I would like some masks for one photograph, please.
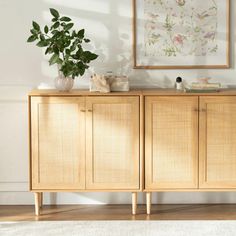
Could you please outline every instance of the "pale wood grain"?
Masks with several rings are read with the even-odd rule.
[[[32,96],[53,97],[67,97],[86,96],[93,97],[97,96],[101,97],[120,96],[148,96],[146,95],[153,96],[206,96],[227,96],[231,95],[235,96],[236,94],[236,89],[222,89],[218,92],[202,93],[187,93],[183,91],[179,91],[173,88],[147,88],[145,89],[131,89],[131,91],[125,92],[113,92],[107,93],[91,92],[88,90],[82,90],[74,89],[69,92],[60,92],[56,90],[32,90],[29,94],[29,96],[34,97]]]
[[[157,89],[144,89],[141,91],[143,96],[182,96],[186,97],[199,96],[228,96],[232,95],[235,96],[236,94],[236,89],[222,89],[217,92],[210,92],[198,93],[187,93],[183,91],[179,91],[173,88],[165,89],[159,88],[155,88]]]
[[[140,190],[142,190],[143,191],[145,187],[145,151],[145,98],[144,96],[140,96],[140,135],[139,133],[140,139],[140,169],[139,167],[140,175]]]
[[[198,188],[198,97],[146,97],[145,104],[146,109],[145,148],[145,166],[146,170],[145,179],[145,189],[149,190],[153,189],[188,188]]]
[[[195,220],[236,220],[236,204],[188,204],[184,205],[178,204],[161,204],[157,205],[153,204],[152,207],[151,215],[146,215],[146,205],[140,205],[139,208],[138,214],[134,215],[130,214],[131,210],[131,206],[125,204],[123,205],[119,204],[113,205],[80,205],[45,205],[39,217],[35,217],[34,213],[34,206],[30,205],[23,206],[21,205],[0,205],[0,218],[1,222],[6,221],[10,222],[17,221],[68,221],[86,221],[103,220],[107,221],[114,220],[131,220],[129,221],[138,220],[188,220],[186,221]]]
[[[121,93],[98,94],[85,91],[75,91],[68,93],[59,93],[55,90],[47,91],[34,90],[29,97],[30,188],[35,194],[35,210],[38,215],[43,199],[42,192],[119,192],[132,192],[132,214],[137,212],[137,192],[143,191],[147,193],[147,214],[151,213],[151,192],[174,192],[233,191],[236,187],[236,97],[236,90],[225,90],[218,93],[200,94],[187,94],[171,89],[147,89]],[[198,128],[200,133],[199,142],[199,154],[200,162],[198,162]],[[198,103],[200,98],[200,108]]]
[[[214,97],[201,97],[200,100],[200,188],[217,188],[221,189],[226,188],[236,188],[236,97],[229,96],[221,98],[212,96]]]
[[[97,97],[94,98],[90,97],[86,99],[86,108],[91,111],[87,112],[86,121],[86,189],[139,189],[139,97],[105,97],[107,98]]]
[[[39,192],[35,192],[34,194],[35,200],[35,215],[38,216],[40,215],[40,193]]]
[[[147,215],[150,215],[151,213],[151,208],[152,202],[151,204],[152,200],[152,193],[151,192],[147,192],[146,195],[146,209]]]
[[[41,189],[84,189],[85,187],[85,114],[79,110],[84,109],[85,102],[84,98],[51,98],[33,97],[31,100],[31,120],[32,126],[31,130],[32,150],[32,190]]]
[[[42,208],[43,206],[43,194],[44,193],[40,192],[39,199],[39,207]]]
[[[29,187],[30,191],[32,188],[32,137],[31,139],[32,126],[31,113],[32,115],[31,104],[31,96],[28,96],[28,160],[29,164],[28,167],[28,171]]]
[[[67,92],[61,92],[55,89],[48,89],[44,90],[34,89],[36,90],[32,90],[29,94],[31,96],[57,96],[61,97],[63,96],[67,97],[82,96],[93,96],[91,97],[98,96],[104,97],[111,96],[133,96],[141,94],[141,90],[137,89],[132,89],[131,91],[125,92],[115,92],[105,93],[95,92],[91,92],[88,90],[72,89],[71,91]]]
[[[136,215],[137,211],[137,192],[133,192],[132,195],[132,214],[135,215]]]

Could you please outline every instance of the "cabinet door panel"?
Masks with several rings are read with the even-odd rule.
[[[52,97],[31,97],[31,134],[32,152],[31,156],[32,178],[32,189],[39,189],[52,190],[63,189],[67,190],[74,189],[85,189],[85,113],[81,112],[85,105],[85,98],[70,98],[62,97],[58,98]]]
[[[154,190],[163,189],[194,188],[198,187],[198,97],[146,97],[145,102],[145,189]]]
[[[236,97],[231,96],[219,97],[202,97],[200,100],[201,113],[200,114],[200,188],[236,188]]]
[[[88,110],[86,118],[86,177],[86,188],[89,189],[138,189],[139,187],[139,97],[91,97],[86,99],[86,106]]]

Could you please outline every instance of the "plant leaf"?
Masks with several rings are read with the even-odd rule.
[[[68,17],[64,17],[66,16],[62,17],[61,16],[60,20],[66,22],[70,22],[72,20]]]
[[[52,25],[51,29],[55,29],[59,27],[60,25],[60,23],[58,21],[56,22]]]
[[[93,53],[91,53],[90,56],[90,60],[94,60],[98,58],[98,55]]]
[[[63,62],[63,60],[62,59],[58,57],[58,61],[57,59],[56,63],[61,65]]]
[[[76,31],[74,30],[73,29],[72,36],[74,39],[77,35]]]
[[[86,43],[89,43],[91,41],[88,39],[84,39],[85,44]]]
[[[59,50],[58,47],[54,46],[53,49],[52,49],[55,54],[59,54]]]
[[[52,8],[50,8],[50,11],[51,15],[58,19],[60,16],[58,11]]]
[[[85,30],[83,29],[82,29],[78,32],[77,36],[81,39],[84,38]]]
[[[87,60],[91,61],[97,59],[98,55],[90,52],[91,51],[85,51],[84,50],[83,55]]]
[[[53,54],[49,61],[49,64],[52,65],[56,63],[57,63],[58,59],[59,59],[59,55],[57,54]]]
[[[34,29],[38,31],[40,30],[40,28],[39,24],[34,21],[32,23]]]
[[[57,32],[58,33],[60,32],[57,30],[54,30],[51,32],[54,36]]]
[[[43,41],[45,41],[45,39],[44,35],[41,34],[40,36],[40,40]]]
[[[48,46],[48,45],[47,41],[39,41],[36,45],[39,47],[43,47]]]
[[[27,42],[34,42],[37,38],[37,36],[33,35],[31,35],[27,40]]]
[[[67,31],[71,29],[74,25],[73,23],[68,23],[70,24],[65,25],[64,30]]]
[[[49,31],[49,29],[47,25],[44,27],[44,32],[47,34]]]
[[[85,72],[85,68],[80,68],[79,72],[80,76],[83,76]]]
[[[45,56],[46,55],[50,53],[51,54],[52,53],[52,49],[49,47],[48,47],[45,52]]]
[[[34,29],[31,29],[30,32],[34,35],[38,34],[38,31]]]

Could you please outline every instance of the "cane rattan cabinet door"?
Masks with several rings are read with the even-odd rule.
[[[200,97],[200,188],[218,188],[225,189],[236,188],[236,96],[209,96],[209,97]]]
[[[170,97],[160,96],[147,96],[145,99],[145,189],[148,190],[173,189],[184,189],[186,188],[193,189],[198,187],[198,97],[192,96],[186,97],[168,96]]]
[[[32,190],[70,190],[85,189],[85,98],[81,97],[31,97],[31,180],[31,186]]]
[[[131,96],[107,97],[92,97],[86,98],[86,106],[87,110],[86,119],[86,189],[93,190],[135,190],[139,190],[139,97]]]

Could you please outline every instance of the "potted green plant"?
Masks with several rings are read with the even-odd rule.
[[[36,41],[38,47],[46,48],[45,55],[50,55],[49,64],[52,65],[57,64],[58,68],[59,76],[55,80],[55,87],[61,91],[68,91],[73,88],[74,80],[76,77],[84,75],[85,71],[89,68],[89,63],[94,60],[99,56],[94,53],[83,49],[83,43],[88,43],[91,41],[85,37],[85,30],[81,29],[77,31],[73,29],[74,24],[70,18],[66,16],[61,16],[57,10],[50,8],[50,12],[52,16],[52,22],[50,26],[46,25],[42,29],[38,23],[34,21],[32,23],[33,28],[30,30],[31,34],[27,41],[27,42],[31,43]]]

